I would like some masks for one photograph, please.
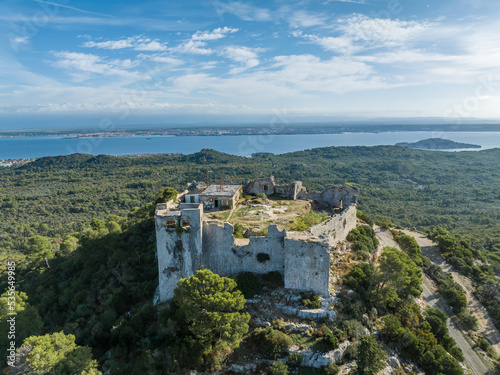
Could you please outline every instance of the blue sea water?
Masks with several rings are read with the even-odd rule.
[[[181,153],[188,154],[197,152],[204,148],[209,148],[234,155],[247,156],[257,152],[270,152],[278,154],[320,147],[335,146],[360,146],[393,145],[399,142],[413,142],[430,138],[442,138],[464,143],[470,143],[480,145],[485,149],[500,147],[500,132],[402,132],[322,134],[298,135],[265,135],[231,136],[147,136],[79,138],[70,139],[56,136],[38,137],[0,137],[0,160],[5,159],[36,158],[46,156],[66,155],[76,153],[119,155],[130,154]]]

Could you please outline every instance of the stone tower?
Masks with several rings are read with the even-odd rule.
[[[178,282],[182,278],[188,278],[201,268],[202,256],[202,225],[203,205],[199,203],[181,203],[176,211],[170,211],[168,204],[161,204],[157,206],[155,217],[159,274],[159,282],[160,302],[167,301],[173,297],[173,292]]]

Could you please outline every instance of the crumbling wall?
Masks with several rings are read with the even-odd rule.
[[[344,185],[342,186],[334,186],[326,188],[323,192],[313,192],[305,194],[304,198],[313,200],[319,203],[323,203],[336,208],[344,207],[343,208],[356,204],[359,196],[359,188],[354,186]]]
[[[302,187],[302,182],[300,181],[296,181],[289,184],[281,185],[276,185],[274,188],[276,193],[280,195],[285,198],[288,198],[293,200],[297,199],[302,192],[305,192],[305,188]]]
[[[250,237],[244,245],[238,245],[233,236],[233,226],[226,222],[223,227],[215,223],[205,224],[203,231],[203,266],[208,269],[222,276],[232,276],[242,272],[252,272],[262,274],[274,271],[278,271],[283,273],[284,263],[284,238],[287,231],[279,231],[276,225],[270,225],[268,228],[268,236],[264,237]],[[257,255],[260,253],[268,254],[270,259],[263,262],[258,262]]]
[[[303,241],[287,238],[285,230],[279,231],[276,225],[269,225],[267,237],[250,237],[245,245],[238,246],[233,236],[233,226],[225,222],[223,227],[215,223],[205,224],[203,231],[203,267],[208,269],[222,276],[234,276],[241,272],[250,272],[262,274],[274,271],[280,272],[284,277],[286,288],[308,291],[327,296],[329,281],[329,244]],[[257,258],[258,253],[268,254],[270,259],[260,263]]]
[[[271,195],[275,193],[275,188],[276,184],[273,176],[266,178],[262,178],[252,181],[248,181],[244,189],[246,194],[252,194],[256,195],[262,193],[267,195]]]
[[[312,291],[317,294],[325,296],[329,296],[329,283],[330,259],[329,246],[325,244],[285,238],[285,264],[284,283],[285,288],[306,291]]]
[[[201,268],[202,254],[201,225],[201,212],[197,209],[190,209],[182,211],[182,215],[176,217],[170,216],[155,216],[159,277],[160,302],[167,301],[173,297],[173,292],[180,278],[187,278],[193,275],[195,271]],[[189,227],[182,228],[182,218],[189,218]],[[169,228],[167,222],[175,220],[177,224],[175,228]]]
[[[340,213],[334,215],[325,221],[317,225],[310,228],[309,232],[329,243],[330,247],[335,247],[338,242],[345,240],[349,232],[356,227],[356,206],[349,206]]]

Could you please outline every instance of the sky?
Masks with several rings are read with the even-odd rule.
[[[491,0],[415,0],[215,1],[43,0],[2,0],[0,6],[0,129],[49,127],[98,126],[103,128],[110,124],[148,124],[297,121],[335,121],[378,118],[432,118],[437,122],[458,124],[471,119],[500,119],[500,2]]]

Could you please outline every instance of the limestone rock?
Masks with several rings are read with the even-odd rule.
[[[323,309],[303,309],[298,311],[298,315],[300,318],[307,319],[319,319],[327,317],[327,311]]]
[[[302,325],[297,325],[294,327],[294,331],[297,332],[306,332],[313,329],[312,328],[310,325],[304,324],[300,324]]]
[[[257,366],[255,364],[251,364],[241,365],[232,364],[228,369],[230,371],[232,371],[236,373],[240,373],[247,374],[252,373],[256,370]]]
[[[333,362],[340,363],[344,355],[347,348],[350,344],[349,340],[344,342],[340,344],[338,349],[333,350],[326,353],[322,353],[314,352],[310,349],[308,349],[302,353],[302,366],[316,368],[320,368],[329,364]],[[294,353],[298,352],[298,346],[295,346],[289,349],[289,353]]]
[[[387,360],[388,365],[392,367],[393,368],[399,368],[401,365],[399,359],[395,356],[389,356]]]
[[[335,349],[333,352],[333,358],[336,364],[340,363],[343,358],[345,354],[346,349],[350,346],[350,342],[346,340],[339,345],[339,348]]]
[[[328,317],[329,321],[331,321],[335,320],[336,316],[337,316],[334,310],[327,310]]]
[[[297,315],[298,309],[290,306],[285,306],[281,309],[283,313],[283,314],[292,315]]]

